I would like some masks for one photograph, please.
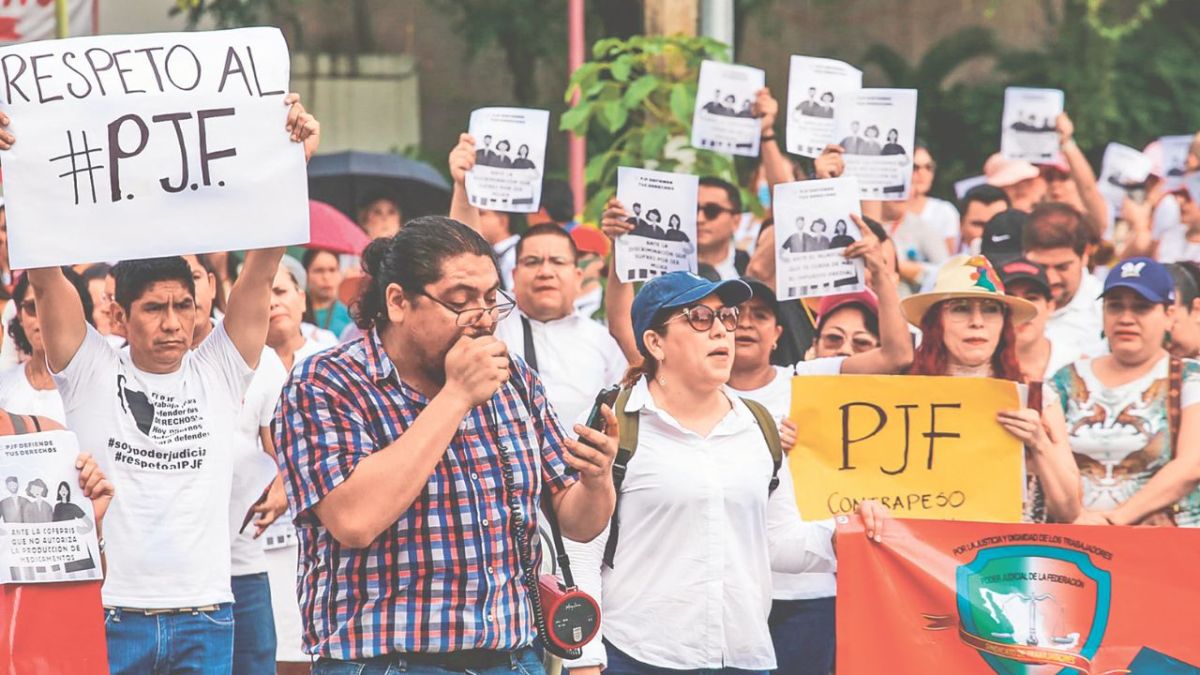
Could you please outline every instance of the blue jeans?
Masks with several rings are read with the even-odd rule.
[[[465,671],[455,671],[434,667],[407,663],[401,655],[391,655],[367,659],[346,661],[322,658],[317,661],[312,670],[312,675],[443,675]],[[524,648],[513,653],[511,663],[502,667],[495,667],[482,670],[468,671],[475,675],[545,675],[539,652],[532,648]]]
[[[647,665],[640,662],[621,651],[605,640],[604,644],[607,652],[607,667],[603,670],[603,675],[740,675],[764,673],[767,671],[754,671],[729,668],[682,670],[664,668]]]
[[[232,675],[258,675],[274,673],[275,669],[277,640],[268,579],[268,574],[262,573],[230,577],[235,601],[232,610],[235,618]]]
[[[215,611],[151,616],[119,609],[105,610],[105,625],[111,675],[227,675],[231,672],[234,632],[232,603],[222,603]]]
[[[833,670],[835,659],[836,635],[835,609],[836,601],[834,597],[803,600],[774,600],[769,618],[769,626],[776,653],[778,672],[790,675],[829,675]]]

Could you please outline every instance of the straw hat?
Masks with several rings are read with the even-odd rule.
[[[1022,298],[1005,295],[1003,284],[988,259],[981,255],[971,256],[962,255],[950,259],[941,267],[932,291],[914,295],[901,299],[901,309],[906,319],[915,326],[919,326],[924,316],[931,307],[941,301],[957,298],[991,298],[1008,305],[1014,325],[1027,322],[1036,316],[1037,310],[1033,304]]]

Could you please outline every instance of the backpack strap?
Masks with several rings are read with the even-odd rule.
[[[619,533],[619,503],[622,485],[627,472],[628,464],[637,449],[640,412],[628,413],[626,407],[632,391],[627,388],[622,388],[615,399],[613,411],[619,426],[618,451],[612,467],[613,475],[613,482],[617,498],[612,517],[603,559],[605,565],[612,569]]]
[[[778,473],[782,465],[783,457],[782,443],[778,427],[773,417],[767,409],[759,402],[743,398],[742,400],[753,415],[764,436],[771,454],[773,463],[773,471],[769,486],[769,494],[773,493],[779,484]]]

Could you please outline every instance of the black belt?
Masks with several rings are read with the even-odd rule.
[[[349,662],[356,663],[397,665],[403,667],[411,665],[434,667],[456,672],[483,670],[499,667],[515,668],[519,652],[476,649],[445,653],[405,653],[393,654],[367,659],[354,659]]]

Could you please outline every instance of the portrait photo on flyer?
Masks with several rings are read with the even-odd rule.
[[[794,55],[790,59],[787,111],[787,148],[789,152],[812,158],[817,157],[828,144],[837,142],[835,120],[840,102],[845,94],[862,88],[862,71],[846,63],[832,59]]]
[[[911,181],[917,108],[917,91],[913,89],[864,89],[845,94],[836,118],[836,142],[844,148],[845,176],[857,177],[861,200],[894,201],[908,199]]]
[[[0,474],[5,484],[0,502],[0,583],[39,583],[102,579],[99,550],[91,501],[81,493],[76,463],[79,453],[78,441],[73,433],[60,430],[0,437]]]
[[[1008,87],[1005,91],[1002,118],[1001,152],[1005,158],[1028,161],[1035,164],[1054,162],[1060,155],[1059,140],[1057,132],[1057,118],[1063,112],[1065,98],[1062,90],[1015,87]]]
[[[850,214],[860,215],[859,186],[853,176],[778,184],[774,189],[776,285],[778,299],[783,300],[855,292],[865,289],[865,268],[861,260],[849,260],[844,257],[845,248],[861,238],[861,233]]]
[[[761,132],[760,123],[754,114],[754,103],[758,91],[765,86],[765,72],[761,69],[706,60],[701,63],[693,121],[691,143],[693,147],[727,154],[758,157]]]
[[[536,212],[539,208],[549,119],[549,112],[545,110],[495,107],[478,109],[471,113],[468,132],[476,139],[476,162],[474,168],[466,174],[466,185],[469,202],[478,208],[498,211],[528,213]]]
[[[615,256],[618,276],[622,282],[643,281],[674,271],[697,271],[696,239],[698,176],[627,167],[618,167],[617,197],[629,213],[628,221],[635,229],[615,241]]]

